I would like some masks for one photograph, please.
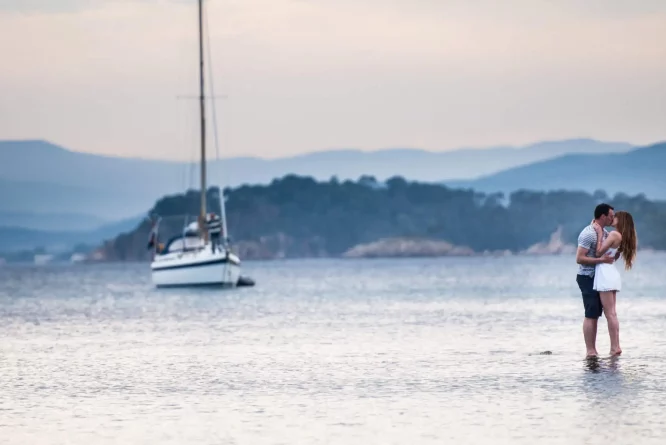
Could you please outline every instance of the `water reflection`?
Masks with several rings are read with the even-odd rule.
[[[582,431],[588,432],[584,435],[586,443],[613,443],[623,436],[629,443],[654,443],[656,433],[664,432],[664,424],[646,421],[646,417],[654,416],[653,408],[649,408],[655,401],[656,394],[647,388],[646,383],[655,377],[647,373],[642,357],[631,357],[615,356],[585,360],[581,389],[582,395],[580,410]]]
[[[609,372],[611,373],[616,372],[620,369],[620,356],[611,356],[607,358],[598,357],[598,356],[596,357],[589,357],[585,359],[584,363],[586,370],[592,372],[592,373]]]

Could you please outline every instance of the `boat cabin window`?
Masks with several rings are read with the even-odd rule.
[[[164,253],[169,253],[185,251],[190,250],[195,250],[203,247],[203,241],[198,237],[179,237],[172,240],[167,246]]]

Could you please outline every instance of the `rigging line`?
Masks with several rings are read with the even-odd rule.
[[[197,136],[197,129],[193,127],[188,119],[185,118],[180,121],[188,123],[186,126],[186,133],[190,134],[185,138],[187,139],[186,146],[191,148],[188,151],[189,156],[186,158],[184,168],[184,173],[183,194],[194,188],[194,183],[197,178],[195,177],[196,163],[195,159],[198,151],[195,149]],[[190,117],[189,113],[187,117]]]
[[[189,122],[190,125],[187,125],[187,129],[190,134],[188,137],[189,142],[186,145],[190,147],[185,167],[185,172],[186,180],[183,189],[184,193],[186,193],[194,188],[194,183],[197,178],[195,178],[196,163],[195,159],[197,155],[196,144],[194,142],[197,138],[197,129],[191,125],[192,122],[187,119],[182,119],[183,122]],[[187,117],[190,117],[189,113]]]
[[[218,130],[218,124],[216,112],[215,100],[211,100],[212,123],[216,153],[216,174],[218,182],[219,197],[221,210],[221,219],[223,234],[224,238],[228,237],[225,202],[224,189],[222,178],[224,175],[220,173],[221,168],[220,161]],[[208,59],[209,83],[212,97],[215,97],[212,62],[208,15],[204,13],[205,21],[206,48]]]
[[[214,85],[214,81],[213,77],[211,49],[208,16],[207,14],[204,14],[205,19],[205,27],[204,25],[207,46],[206,44],[206,49],[208,60],[209,82],[209,86],[211,93],[211,97],[215,98]],[[213,99],[211,102],[211,108],[213,124],[213,129],[214,139],[216,150],[216,160],[219,161],[219,145],[217,125],[216,110],[215,102]]]

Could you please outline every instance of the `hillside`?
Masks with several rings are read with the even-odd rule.
[[[43,181],[39,182],[19,181],[0,179],[0,213],[12,215],[15,223],[22,227],[33,227],[34,222],[26,222],[25,217],[29,218],[31,214],[41,215],[45,223],[53,215],[61,227],[75,227],[81,223],[81,215],[103,221],[113,221],[139,214],[155,200],[155,196],[161,195],[156,190],[151,193],[140,190],[132,191],[131,187],[127,186],[114,185],[102,180],[96,182],[99,185],[81,186],[56,184]]]
[[[145,217],[135,217],[103,225],[91,230],[38,230],[15,227],[0,227],[0,253],[32,250],[36,248],[41,248],[51,251],[57,251],[70,250],[79,244],[98,245],[106,240],[115,238],[121,233],[134,230]]]
[[[666,199],[666,175],[664,171],[666,164],[666,142],[640,148],[625,153],[573,155],[566,155],[557,158],[507,170],[471,181],[445,181],[446,185],[453,187],[467,187],[483,192],[491,192],[500,191],[508,193],[521,189],[540,190],[579,190],[589,192],[604,190],[610,194],[623,193],[631,195],[643,193],[650,199]]]
[[[612,200],[602,194],[592,195],[580,192],[518,192],[511,195],[506,207],[502,196],[450,189],[444,186],[406,181],[400,177],[391,178],[383,188],[374,188],[369,178],[361,182],[339,181],[318,182],[311,178],[289,175],[266,186],[245,186],[226,190],[230,232],[240,254],[245,259],[258,258],[341,256],[359,246],[380,240],[401,238],[438,240],[448,243],[446,249],[468,252],[499,251],[523,251],[539,243],[548,242],[556,231],[560,231],[562,242],[573,243],[582,227],[589,223],[595,205],[602,199],[635,214],[641,246],[666,250],[666,203],[649,201],[642,197],[615,196]],[[172,222],[161,226],[163,242],[182,229],[182,219],[174,216],[196,213],[199,196],[195,191],[184,195],[163,198],[150,210]],[[146,241],[150,225],[146,222],[132,232],[123,235],[104,245],[101,251],[108,260],[128,260],[147,259]]]
[[[108,220],[130,217],[144,211],[160,196],[180,192],[197,184],[199,172],[190,164],[174,162],[121,158],[74,152],[44,141],[0,141],[0,213],[78,213]],[[356,150],[333,150],[277,159],[231,158],[222,163],[212,162],[209,169],[209,179],[213,185],[223,180],[225,185],[236,186],[243,184],[267,184],[275,178],[290,174],[310,176],[318,180],[327,180],[333,176],[343,179],[355,179],[367,173],[382,181],[397,174],[418,181],[434,181],[474,177],[568,153],[624,152],[632,148],[629,144],[577,139],[540,143],[518,148],[504,147],[433,152],[414,149],[398,149],[367,152]]]
[[[95,229],[107,223],[104,219],[91,215],[80,213],[62,213],[58,212],[50,213],[39,213],[27,211],[25,212],[0,212],[0,227],[20,227],[26,229],[52,231],[85,231]]]
[[[116,220],[133,216],[142,212],[154,202],[158,196],[182,190],[186,186],[183,182],[184,169],[180,164],[157,161],[149,161],[109,157],[73,152],[44,141],[8,141],[0,143],[0,200],[0,213],[36,213],[47,214],[80,213],[107,220]]]

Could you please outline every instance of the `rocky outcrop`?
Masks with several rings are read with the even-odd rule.
[[[491,257],[507,257],[512,256],[515,254],[513,252],[507,249],[508,250],[493,250],[495,251],[486,250],[481,253],[482,256]]]
[[[290,257],[313,258],[330,256],[325,248],[323,239],[315,237],[309,238],[305,240],[297,240],[282,233],[268,236],[263,236],[256,240],[242,240],[234,243],[232,249],[243,259],[255,260],[260,259],[278,259]]]
[[[572,244],[566,244],[563,240],[563,235],[562,237],[563,230],[561,226],[559,226],[556,231],[552,233],[548,242],[538,243],[531,246],[521,253],[528,255],[552,255],[575,254],[576,250],[576,246]]]
[[[475,254],[473,250],[467,247],[457,246],[442,240],[422,239],[392,238],[387,238],[372,242],[355,246],[344,253],[342,257],[353,258],[403,257],[427,257],[450,256],[470,256]]]

